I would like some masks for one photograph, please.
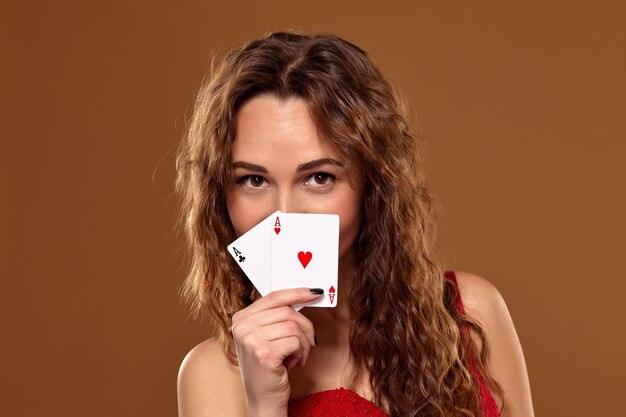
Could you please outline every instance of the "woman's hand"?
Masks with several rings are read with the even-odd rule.
[[[276,416],[287,415],[287,408],[290,392],[288,377],[288,370],[297,365],[304,366],[306,362],[311,346],[315,346],[315,337],[313,325],[306,317],[293,309],[291,305],[310,302],[319,298],[324,291],[320,289],[297,288],[272,292],[235,314],[232,319],[231,332],[234,340],[245,390],[249,417]]]

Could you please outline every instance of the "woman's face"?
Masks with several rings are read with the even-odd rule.
[[[246,232],[278,209],[283,212],[339,214],[340,218],[340,233],[339,254],[340,258],[352,247],[359,227],[361,198],[361,187],[354,181],[356,189],[352,188],[346,176],[345,164],[341,157],[321,135],[309,114],[307,103],[301,99],[281,100],[272,95],[262,95],[249,100],[239,110],[236,122],[236,134],[232,147],[232,181],[227,197],[227,205],[231,221],[238,236]]]

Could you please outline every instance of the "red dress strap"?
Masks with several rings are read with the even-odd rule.
[[[484,379],[477,370],[473,362],[473,358],[469,358],[469,364],[470,370],[479,383],[480,387],[481,408],[485,417],[500,417],[500,415],[498,407],[493,396],[487,387]],[[461,314],[465,314],[464,308],[462,302],[460,292],[456,275],[454,271],[450,270],[444,272],[444,276],[453,283],[457,295],[456,300],[456,308]]]
[[[464,308],[462,302],[460,295],[460,291],[458,287],[458,284],[455,272],[453,270],[449,270],[444,272],[444,276],[453,283],[457,296],[456,299],[456,307],[458,311],[462,314],[465,314]]]

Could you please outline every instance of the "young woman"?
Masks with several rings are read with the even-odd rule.
[[[183,225],[189,241],[191,267],[182,292],[195,314],[208,313],[217,335],[194,347],[184,359],[178,377],[179,416],[323,416],[373,415],[406,416],[533,416],[529,384],[522,351],[508,309],[496,288],[483,278],[468,273],[445,271],[433,251],[435,214],[431,197],[426,187],[417,138],[411,131],[393,89],[362,49],[335,36],[309,36],[291,33],[274,33],[229,52],[200,90],[190,126],[177,158],[177,188],[182,197]],[[342,295],[336,308],[305,308],[297,312],[289,306],[319,299],[321,290],[304,288],[276,291],[262,298],[226,251],[227,245],[275,211],[310,213],[332,213],[340,216],[339,285]]]

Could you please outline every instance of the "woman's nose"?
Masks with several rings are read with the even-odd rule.
[[[299,206],[298,199],[296,195],[289,191],[287,191],[278,193],[277,199],[276,210],[279,210],[284,213],[295,212],[300,212],[301,208]]]

